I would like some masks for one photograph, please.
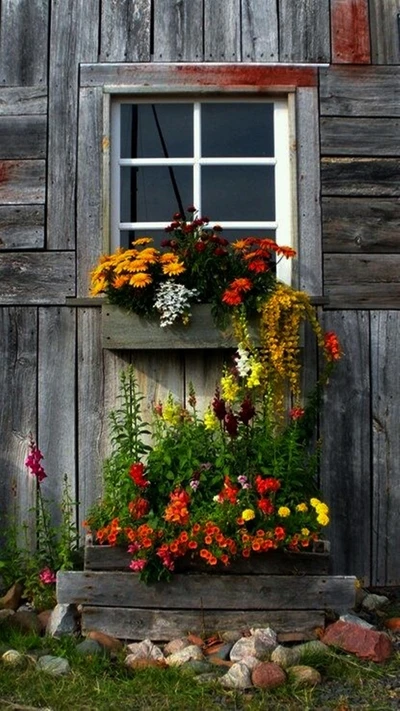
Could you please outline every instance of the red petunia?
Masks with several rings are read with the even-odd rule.
[[[266,498],[262,498],[258,501],[257,505],[260,510],[261,511],[266,515],[270,515],[274,513],[275,508],[270,499]]]
[[[144,472],[144,465],[141,463],[135,463],[131,465],[129,471],[129,475],[136,485],[140,487],[145,487],[149,485],[149,482],[145,479]]]

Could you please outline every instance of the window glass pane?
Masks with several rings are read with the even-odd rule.
[[[210,104],[202,104],[202,156],[207,157],[274,157],[273,103],[212,103]]]
[[[275,201],[274,166],[202,166],[202,212],[220,221],[245,221],[266,220],[271,221],[275,220]]]
[[[174,213],[180,210],[178,201],[173,186],[173,179],[175,179],[178,191],[184,208],[191,204],[193,200],[193,179],[191,167],[175,166],[170,168],[163,166],[153,167],[121,167],[121,222],[157,222],[161,221],[170,222]]]
[[[121,104],[121,158],[130,158],[189,157],[193,155],[193,104]],[[164,150],[163,143],[164,141],[167,157]]]
[[[265,230],[248,228],[240,229],[234,228],[236,229],[223,229],[221,236],[225,238],[230,242],[235,242],[233,241],[244,239],[248,237],[265,238],[271,239],[275,241],[276,237],[274,229],[263,229]]]

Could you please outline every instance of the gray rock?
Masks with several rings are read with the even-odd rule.
[[[243,632],[238,630],[227,630],[221,633],[221,639],[225,642],[230,642],[233,644],[239,640],[243,636]]]
[[[385,596],[374,594],[368,594],[362,601],[361,605],[363,609],[367,610],[369,612],[375,612],[384,608],[389,604],[390,600]]]
[[[234,644],[230,653],[230,659],[235,662],[240,661],[245,657],[252,656],[262,659],[269,657],[274,649],[278,646],[276,633],[270,628],[263,629],[254,629],[250,637],[243,637]]]
[[[54,608],[50,616],[46,630],[46,634],[53,637],[59,637],[65,634],[70,635],[76,634],[78,631],[78,613],[75,605],[61,604],[57,604]]]
[[[129,652],[129,656],[131,660],[135,660],[144,659],[158,661],[164,661],[164,655],[160,648],[153,643],[150,639],[146,639],[139,643],[132,643],[127,646],[127,651]]]
[[[37,669],[41,670],[54,676],[60,676],[69,674],[71,670],[69,664],[67,660],[63,658],[50,655],[45,655],[38,660],[37,665]]]
[[[276,663],[284,669],[299,663],[301,656],[301,652],[298,647],[285,647],[279,644],[272,653],[271,656],[271,662]]]
[[[182,665],[182,669],[188,669],[194,672],[196,675],[201,674],[211,673],[215,674],[215,667],[207,661],[195,660],[192,659],[186,662]]]
[[[315,669],[309,666],[301,665],[297,665],[289,668],[289,673],[292,679],[293,683],[297,686],[314,686],[322,682],[322,678],[320,673]]]
[[[18,651],[13,649],[9,649],[9,650],[3,653],[1,657],[1,661],[10,666],[19,666],[23,664],[24,660],[24,656]]]
[[[321,656],[329,656],[331,652],[330,653],[329,647],[322,642],[318,640],[313,640],[296,646],[292,648],[299,654],[299,662],[303,659],[308,655],[315,654]]]
[[[0,610],[0,625],[4,622],[8,621],[10,617],[12,617],[15,613],[15,611],[11,609],[4,609]]]
[[[168,666],[180,666],[191,660],[204,661],[205,659],[201,649],[196,645],[190,645],[180,651],[173,654],[166,658],[166,662]]]
[[[345,622],[356,624],[360,626],[368,629],[372,629],[373,625],[361,618],[356,615],[349,613],[341,615],[339,619]]]
[[[104,653],[104,648],[94,639],[87,638],[83,640],[83,641],[76,645],[76,652],[83,656],[94,656],[99,655]]]
[[[230,652],[233,646],[233,642],[228,642],[224,644],[216,651],[210,655],[211,657],[223,660],[228,660],[229,658]]]
[[[242,661],[241,661],[234,664],[225,675],[220,678],[220,682],[225,688],[232,689],[246,689],[252,687],[251,672],[248,666]]]
[[[39,620],[37,616],[33,611],[23,610],[18,610],[9,619],[9,624],[14,628],[24,634],[28,634],[32,633],[36,634],[40,634],[41,630],[41,625]]]
[[[185,638],[176,638],[167,643],[163,649],[164,655],[168,656],[177,652],[178,652],[187,647],[190,646],[190,642]]]
[[[246,665],[250,671],[253,671],[261,662],[259,659],[253,656],[247,656],[242,659],[241,662],[242,663]]]

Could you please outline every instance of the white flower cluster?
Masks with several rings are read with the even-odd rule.
[[[184,285],[171,282],[162,283],[156,293],[156,298],[154,305],[160,313],[160,323],[161,327],[171,326],[179,317],[190,317],[190,309],[191,301],[195,300],[200,295],[196,289],[187,289]]]
[[[239,376],[244,377],[248,375],[251,370],[251,364],[250,355],[247,349],[245,349],[240,343],[237,350],[237,356],[235,359],[236,366]]]

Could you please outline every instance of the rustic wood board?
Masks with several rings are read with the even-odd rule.
[[[150,61],[151,4],[151,0],[101,0],[101,11],[100,62],[121,62]]]
[[[264,628],[269,626],[277,632],[279,642],[283,642],[288,636],[292,639],[294,634],[298,641],[316,639],[316,628],[323,628],[325,621],[324,612],[315,610],[299,611],[249,611],[201,610],[197,611],[183,610],[166,611],[162,609],[148,610],[137,608],[123,608],[93,607],[84,605],[82,612],[82,628],[85,633],[93,629],[102,631],[118,638],[129,640],[141,640],[148,637],[155,641],[166,641],[191,633],[206,636],[210,634],[229,629],[238,629],[244,632],[256,627]]]
[[[323,158],[321,162],[321,170],[322,192],[324,196],[331,195],[346,196],[395,197],[400,196],[400,160],[393,158]]]
[[[180,609],[279,610],[298,610],[331,608],[337,610],[346,610],[352,608],[355,602],[355,586],[356,578],[352,576],[327,576],[259,575],[255,576],[237,575],[224,576],[201,574],[175,574],[172,582],[162,582],[146,586],[140,580],[137,574],[130,572],[107,572],[73,571],[71,572],[59,572],[57,576],[57,599],[59,603],[73,603],[93,606],[126,607],[140,606],[146,608]]]
[[[400,156],[400,144],[399,140],[400,130],[400,118],[364,118],[342,117],[321,117],[321,155],[386,156]]]
[[[38,159],[46,157],[47,121],[46,116],[40,115],[35,115],[31,116],[0,116],[0,159]]]
[[[382,253],[386,252],[395,253],[400,253],[400,198],[344,198],[336,197],[322,199],[323,231],[323,251],[334,253],[349,253],[353,252]]]
[[[398,305],[400,296],[400,254],[324,254],[325,293],[329,296],[328,308],[390,308]]]
[[[230,575],[233,573],[243,575],[271,574],[278,575],[290,574],[294,575],[317,574],[328,574],[329,564],[329,553],[305,553],[299,554],[287,552],[269,552],[264,556],[260,555],[251,559],[239,559],[230,566],[220,566],[216,572],[214,567],[204,565],[204,571],[209,575]],[[133,556],[127,552],[126,548],[101,545],[87,545],[85,549],[85,570],[99,571],[126,570]],[[177,560],[175,565],[183,572],[191,569],[190,561],[182,561],[181,566]],[[199,560],[195,564],[198,570]]]
[[[11,205],[9,206],[0,206],[0,249],[35,249],[44,247],[44,206],[38,205],[21,205],[19,206]]]
[[[223,374],[223,369],[226,364],[229,369],[233,364],[234,351],[226,349],[213,350],[209,349],[206,351],[185,350],[184,355],[184,401],[187,408],[190,385],[192,385],[196,394],[196,411],[202,415],[210,406],[215,395],[216,387],[220,384],[220,380]]]
[[[278,20],[277,3],[273,0],[241,0],[241,30],[242,52],[242,62],[254,61],[259,62],[273,62],[278,61],[279,53]]]
[[[330,62],[330,9],[329,0],[318,0],[318,2],[310,2],[306,0],[279,0],[279,28],[280,62]]]
[[[45,169],[46,165],[44,160],[0,160],[0,204],[36,204],[45,202]]]
[[[170,393],[175,401],[180,404],[184,403],[185,397],[184,368],[184,355],[180,350],[162,350],[164,351],[135,350],[131,351],[131,362],[135,369],[135,374],[137,379],[138,391],[143,395],[144,399],[141,404],[142,417],[144,422],[151,423],[153,419],[154,406],[160,402],[164,402]],[[150,437],[146,440],[150,445]]]
[[[400,117],[400,67],[380,66],[334,66],[327,68],[320,69],[320,99],[321,115],[329,116],[380,117]]]
[[[176,0],[155,0],[154,5],[154,61],[159,62],[183,61],[198,62],[203,60],[203,0],[192,0],[188,2],[176,2]]]
[[[49,13],[50,0],[2,0],[0,14],[0,84],[11,86],[23,86],[46,85],[47,79],[48,35],[50,12]]]
[[[369,16],[368,0],[331,0],[331,33],[332,55],[332,63],[338,64],[342,63],[357,64],[369,64],[371,60]]]
[[[328,530],[331,543],[332,573],[337,574],[354,574],[367,580],[370,574],[371,512],[371,430],[369,312],[352,310],[328,312],[324,314],[323,324],[326,331],[332,330],[337,333],[345,355],[331,376],[322,411],[320,434],[323,443],[320,472],[321,488],[331,509],[331,523]]]
[[[398,16],[400,12],[400,0],[369,0],[370,26],[371,34],[372,56],[372,61],[374,64],[393,65],[399,64],[400,50],[400,46]]]
[[[70,252],[46,253],[42,252],[16,253],[0,253],[0,304],[65,304],[65,297],[74,294],[75,286],[75,263],[74,254]]]
[[[240,3],[240,0],[204,0],[204,26],[206,29],[204,36],[204,60],[212,62],[232,62],[241,61]]]
[[[15,116],[20,115],[47,114],[47,89],[43,86],[36,87],[0,87],[0,115],[3,116],[11,115]]]
[[[400,419],[400,382],[398,369],[396,365],[400,348],[400,311],[379,312],[371,312],[371,365],[373,470],[372,535],[372,585],[397,585],[400,578],[400,529],[398,523],[400,507],[400,481],[398,473],[398,463],[400,459],[399,425]]]

